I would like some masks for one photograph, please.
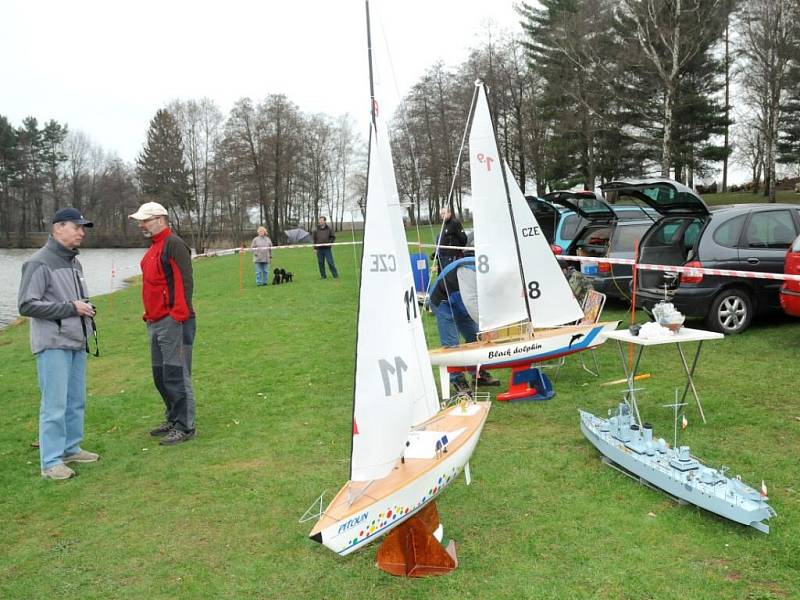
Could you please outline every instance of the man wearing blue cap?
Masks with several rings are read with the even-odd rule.
[[[65,208],[56,212],[52,219],[52,231],[47,243],[23,264],[18,306],[20,314],[31,318],[30,327],[31,349],[36,358],[41,399],[39,423],[40,464],[42,477],[55,480],[68,479],[76,474],[67,464],[96,462],[100,455],[81,449],[80,444],[83,438],[86,389],[85,377],[88,336],[95,310],[88,300],[88,292],[81,265],[77,258],[86,227],[94,226],[76,208]]]

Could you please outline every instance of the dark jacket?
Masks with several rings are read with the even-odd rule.
[[[18,296],[18,307],[20,315],[31,317],[30,334],[31,351],[35,354],[47,349],[85,350],[86,346],[87,319],[79,316],[73,300],[87,299],[89,294],[83,275],[82,266],[77,259],[78,251],[69,249],[50,237],[44,247],[35,253],[23,264],[21,283]]]
[[[142,259],[141,266],[143,281],[142,295],[144,310],[143,320],[148,321],[157,321],[169,315],[178,322],[183,322],[195,316],[192,305],[193,279],[191,260],[191,250],[183,240],[172,232],[170,227],[151,237],[152,244]]]
[[[460,221],[453,216],[443,223],[442,230],[439,239],[438,245],[443,246],[465,246],[467,241],[467,236]],[[438,250],[441,256],[459,256],[462,251],[445,248],[443,248]]]
[[[329,244],[334,242],[336,238],[331,228],[327,224],[323,225],[318,225],[316,229],[312,233],[312,238],[315,250],[321,244]]]

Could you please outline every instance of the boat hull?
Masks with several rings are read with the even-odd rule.
[[[677,449],[667,447],[666,454],[657,452],[651,456],[633,451],[609,432],[602,430],[605,420],[580,410],[581,430],[586,438],[606,457],[624,469],[671,495],[731,520],[768,533],[769,527],[762,522],[776,515],[774,511],[756,491],[742,483],[723,477],[720,482],[712,484],[701,482],[693,470],[681,471],[669,465],[670,459],[677,457]],[[736,489],[749,492],[744,495]]]
[[[427,504],[436,498],[449,484],[453,482],[468,462],[476,446],[490,409],[490,402],[477,402],[471,405],[479,408],[473,415],[462,416],[457,413],[463,409],[457,406],[443,410],[420,427],[438,431],[450,431],[465,430],[447,446],[447,451],[433,458],[408,458],[404,462],[399,461],[390,475],[369,485],[354,501],[350,500],[351,490],[365,484],[348,482],[326,508],[309,537],[342,556],[352,553],[390,531],[418,512]]]
[[[499,342],[475,342],[453,347],[443,347],[428,351],[433,366],[467,367],[475,365],[497,368],[510,367],[520,364],[528,364],[550,360],[592,348],[604,343],[607,338],[602,334],[615,330],[619,321],[571,326],[536,333],[531,337]]]

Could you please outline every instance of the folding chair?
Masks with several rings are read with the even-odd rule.
[[[582,306],[584,317],[576,323],[583,325],[594,324],[599,323],[606,300],[606,295],[602,293],[592,289],[585,294]],[[589,349],[594,362],[594,370],[588,367],[584,358],[584,352],[578,353],[581,361],[582,368],[587,372],[595,377],[599,377],[599,365],[595,353],[598,348],[594,347]],[[556,368],[555,379],[557,380],[560,369],[565,363],[566,357],[561,358]]]

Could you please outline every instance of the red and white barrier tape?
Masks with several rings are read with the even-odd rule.
[[[352,245],[357,245],[363,243],[358,241],[352,242],[337,242],[326,244],[298,244],[271,246],[270,250],[283,249],[312,248],[315,246],[322,246],[326,247]],[[243,252],[251,252],[255,249],[251,247],[240,247],[238,248],[234,248],[219,250],[213,250],[200,254],[193,255],[194,258],[221,256],[237,254]]]
[[[694,276],[711,275],[758,279],[800,281],[800,275],[721,269],[688,267],[675,265],[638,264],[636,269],[667,272],[682,273]],[[556,255],[557,260],[583,262],[634,265],[636,261],[629,259],[564,255]],[[193,256],[193,258],[231,255],[243,252],[251,252],[253,248],[245,247],[211,251]],[[286,249],[313,248],[315,244],[291,244],[293,245],[271,246],[272,249]],[[357,245],[363,243],[358,241],[338,242],[330,244],[322,244],[322,246],[336,246]],[[437,244],[409,242],[409,245],[426,248],[437,248]],[[473,248],[443,245],[438,248],[464,250]]]
[[[779,273],[771,273],[723,269],[689,267],[674,265],[640,264],[635,266],[639,270],[648,270],[668,272],[683,273],[694,276],[711,275],[760,279],[800,281],[800,275],[794,275]],[[562,255],[557,255],[558,260],[600,263],[634,265],[635,261],[631,259]]]

